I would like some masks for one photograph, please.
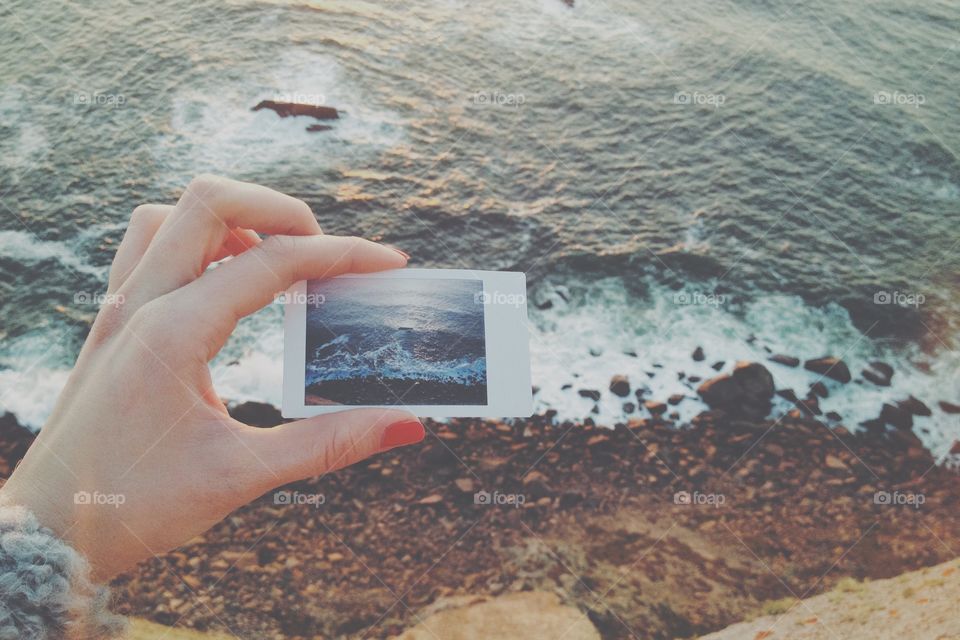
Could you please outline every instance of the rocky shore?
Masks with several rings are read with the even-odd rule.
[[[699,395],[711,408],[684,425],[671,420],[671,407],[684,399],[639,397],[628,378],[615,376],[608,389],[587,391],[614,395],[634,404],[635,417],[609,428],[588,421],[558,423],[551,412],[515,422],[460,420],[426,423],[430,434],[422,446],[390,452],[331,475],[292,485],[258,499],[179,550],[150,561],[114,582],[120,610],[166,624],[224,631],[246,638],[314,638],[391,637],[417,625],[425,616],[467,596],[487,597],[529,591],[553,593],[560,603],[585,613],[602,638],[683,638],[716,631],[756,613],[768,602],[823,593],[845,578],[886,578],[953,559],[960,548],[960,477],[928,452],[903,416],[943,410],[915,399],[878,409],[878,422],[856,430],[816,412],[817,386],[789,401],[792,407],[771,419],[763,415],[780,400],[764,363],[742,363],[729,373],[699,382]],[[0,472],[6,477],[33,437],[8,414],[0,420]],[[231,409],[236,418],[266,427],[280,420],[271,406],[248,402]],[[846,379],[836,362],[808,364],[813,380],[833,374]]]

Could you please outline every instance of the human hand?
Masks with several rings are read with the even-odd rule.
[[[213,387],[208,363],[225,343],[239,319],[266,305],[295,281],[404,267],[406,254],[366,240],[324,235],[305,202],[260,186],[212,177],[193,179],[175,206],[143,205],[134,212],[109,274],[108,299],[117,303],[102,306],[48,423],[0,493],[4,500],[27,507],[44,524],[88,557],[95,581],[105,581],[147,557],[170,550],[212,526],[235,509],[277,486],[344,467],[386,449],[422,440],[425,431],[414,416],[399,410],[360,409],[310,418],[266,429],[254,428],[232,419]],[[236,256],[208,271],[208,264],[232,254]],[[90,494],[87,504],[74,496]],[[256,232],[272,234],[262,242]]]

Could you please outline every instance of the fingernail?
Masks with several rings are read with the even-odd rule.
[[[407,420],[390,424],[384,431],[381,442],[381,450],[413,444],[422,441],[425,436],[425,431],[423,426],[419,421],[413,420]]]
[[[395,247],[390,246],[390,248],[402,256],[407,260],[411,259],[410,258],[409,254]]]

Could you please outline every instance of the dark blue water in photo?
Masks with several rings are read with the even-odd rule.
[[[484,328],[483,282],[478,280],[400,279],[370,277],[308,282],[307,322],[305,382],[310,405],[325,401],[348,404],[486,404],[486,348]]]

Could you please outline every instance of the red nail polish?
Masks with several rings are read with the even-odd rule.
[[[410,257],[406,252],[394,247],[389,247],[392,249],[409,261]]]
[[[407,420],[390,424],[385,430],[382,436],[381,445],[381,450],[413,444],[419,442],[425,438],[425,431],[423,425],[419,422],[415,420]]]

